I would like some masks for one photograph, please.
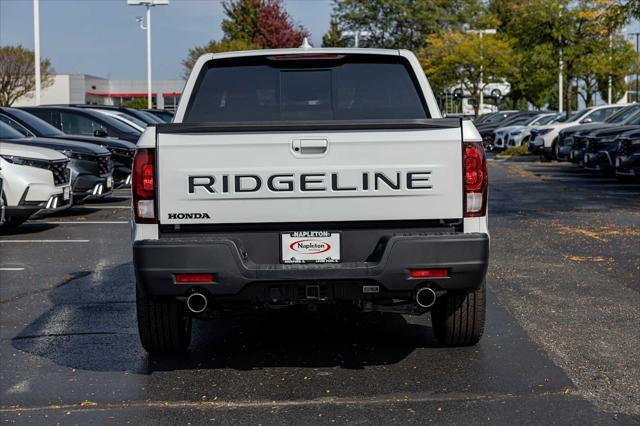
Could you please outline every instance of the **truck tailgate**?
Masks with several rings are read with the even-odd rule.
[[[351,130],[274,131],[229,132],[212,130],[195,132],[159,131],[157,135],[158,189],[158,209],[160,224],[209,224],[364,221],[444,219],[455,219],[463,217],[462,146],[460,127],[435,126],[431,128]]]

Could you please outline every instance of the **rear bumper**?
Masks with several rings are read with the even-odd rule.
[[[332,283],[344,282],[348,283],[377,284],[387,293],[412,291],[428,283],[444,290],[473,289],[479,288],[485,277],[488,265],[489,249],[489,238],[487,234],[475,233],[470,234],[454,233],[456,234],[395,236],[391,237],[379,248],[381,252],[376,262],[353,262],[337,264],[310,265],[258,264],[252,262],[236,241],[228,238],[220,238],[204,241],[182,240],[144,240],[133,242],[133,259],[138,285],[143,293],[158,296],[183,296],[189,293],[195,285],[175,283],[175,273],[213,273],[216,278],[214,283],[199,283],[195,286],[207,291],[213,296],[240,295],[246,287],[264,284],[265,292],[269,283],[297,282]],[[449,278],[414,279],[410,277],[409,269],[425,269],[430,268],[449,268]]]

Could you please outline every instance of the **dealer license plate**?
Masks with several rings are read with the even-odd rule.
[[[113,186],[113,178],[112,176],[108,176],[106,181],[106,185],[108,189],[111,189]]]
[[[281,233],[281,258],[283,263],[290,263],[294,264],[305,263],[336,263],[340,262],[340,233],[336,232],[318,231],[298,231],[298,232]]]
[[[70,198],[70,187],[66,187],[64,188],[63,189],[63,199],[64,201],[68,201]]]

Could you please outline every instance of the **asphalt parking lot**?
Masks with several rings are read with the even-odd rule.
[[[492,241],[487,328],[483,340],[475,347],[456,349],[439,347],[432,337],[429,318],[393,315],[290,311],[237,319],[195,323],[191,352],[181,357],[149,358],[138,343],[128,219],[129,194],[123,189],[104,201],[75,207],[61,215],[31,222],[17,231],[0,235],[0,416],[5,423],[38,424],[197,424],[206,422],[272,424],[380,423],[605,424],[639,424],[640,414],[640,186],[588,175],[565,163],[512,162],[493,159],[490,163],[490,216]]]

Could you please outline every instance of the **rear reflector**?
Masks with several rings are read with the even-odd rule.
[[[155,200],[138,200],[136,204],[136,218],[145,219],[155,219]]]
[[[449,276],[449,269],[415,269],[410,271],[411,278],[443,278]]]
[[[188,273],[184,274],[175,274],[175,281],[178,283],[195,283],[214,282],[214,275],[210,273]]]

